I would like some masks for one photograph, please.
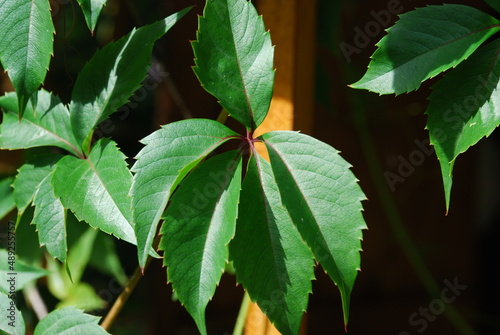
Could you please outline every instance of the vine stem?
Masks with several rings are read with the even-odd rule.
[[[251,303],[250,297],[247,291],[245,291],[239,311],[235,325],[234,329],[232,334],[235,335],[243,335],[243,334],[245,323],[247,316],[249,307]]]
[[[110,329],[130,296],[139,282],[143,275],[143,273],[148,267],[153,257],[148,256],[143,270],[140,266],[137,266],[132,276],[127,283],[123,290],[115,301],[113,305],[100,325],[104,329],[109,332]],[[156,249],[159,243],[160,239],[160,235],[157,235],[153,243],[153,248]]]

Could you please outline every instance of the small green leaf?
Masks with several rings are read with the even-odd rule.
[[[14,192],[14,198],[18,211],[18,217],[22,216],[27,207],[31,204],[40,185],[44,179],[52,173],[54,166],[62,156],[58,155],[44,155],[34,158],[26,163],[20,168],[13,184]]]
[[[107,0],[78,0],[78,2],[82,8],[85,18],[88,27],[93,34],[98,19],[103,6],[106,4]]]
[[[127,167],[123,153],[116,147],[116,143],[108,139],[102,139],[95,143],[88,159],[81,159],[67,155],[58,162],[52,180],[55,195],[60,198],[65,208],[71,209],[79,220],[84,220],[93,227],[136,245],[136,240],[131,222],[132,214],[128,193],[132,182],[132,176]]]
[[[30,265],[20,259],[10,250],[0,249],[0,258],[1,262],[0,267],[0,292],[10,294],[11,290],[18,291],[24,288],[29,283],[37,279],[49,274],[49,271]]]
[[[251,158],[243,185],[235,237],[230,246],[230,256],[233,261],[236,272],[238,282],[242,283],[250,296],[275,325],[281,334],[298,334],[303,312],[307,309],[308,299],[308,294],[312,292],[311,281],[314,277],[314,266],[313,255],[294,226],[287,212],[283,207],[278,189],[270,164],[256,154]]]
[[[26,108],[23,119],[19,120],[17,116],[18,110],[16,102],[17,97],[17,93],[9,93],[4,96],[0,97],[0,107],[4,109],[3,121],[0,127],[0,148],[12,150],[44,146],[56,146],[68,151],[79,156],[81,151],[71,129],[70,118],[69,112],[57,97],[46,91],[42,90],[37,92],[37,101],[36,110],[34,111],[30,103]]]
[[[228,261],[228,255],[227,246],[234,235],[238,206],[239,194],[241,186],[241,168],[242,160],[240,152],[231,151],[216,156],[202,163],[181,182],[179,188],[173,195],[164,216],[164,221],[161,232],[160,250],[164,250],[164,265],[167,266],[168,281],[171,282],[179,300],[193,317],[201,334],[206,334],[205,317],[205,308],[213,295]]]
[[[208,0],[206,4],[203,17],[199,17],[199,30],[197,34],[197,41],[192,42],[193,49],[196,57],[194,70],[202,85],[205,89],[216,97],[231,116],[240,122],[248,129],[254,129],[261,124],[267,114],[272,96],[274,83],[273,56],[274,51],[269,32],[265,31],[263,21],[250,1],[242,0]]]
[[[147,257],[147,250],[151,247],[157,228],[158,223],[163,213],[171,195],[181,180],[204,158],[216,148],[230,139],[239,137],[239,135],[218,122],[206,119],[189,119],[168,124],[145,138],[141,142],[146,145],[137,156],[137,160],[131,170],[135,173],[131,191],[134,214],[135,231],[137,235],[139,264],[144,267]]]
[[[361,213],[362,209],[361,203],[365,198],[349,165],[334,148],[309,136],[294,132],[280,131],[265,134],[261,136],[265,143],[269,153],[272,166],[283,202],[298,230],[311,249],[316,259],[337,285],[341,293],[345,325],[348,321],[350,296],[360,265],[360,256],[362,231],[366,226]]]
[[[40,321],[36,328],[35,327],[34,335],[51,335],[55,334],[66,335],[75,334],[98,335],[110,334],[97,324],[101,318],[92,315],[86,314],[84,312],[73,307],[66,307],[66,308],[55,310],[53,311]]]
[[[66,236],[66,212],[60,200],[55,197],[51,182],[52,174],[48,174],[39,185],[33,201],[35,208],[33,223],[37,226],[39,241],[40,245],[46,247],[48,253],[53,257],[58,259],[62,262],[66,262],[67,245]]]
[[[453,164],[458,156],[485,136],[489,136],[500,123],[500,114],[498,108],[500,101],[500,57],[498,51],[500,47],[500,39],[495,41],[480,48],[469,58],[448,74],[433,87],[433,91],[429,98],[430,103],[426,112],[428,116],[427,128],[429,129],[431,143],[434,147],[441,166],[442,174],[445,187],[446,207],[449,208],[452,179]]]
[[[500,30],[500,21],[475,8],[462,5],[447,4],[438,6],[430,6],[414,10],[400,16],[400,20],[392,27],[388,29],[388,33],[377,45],[379,49],[374,53],[365,76],[350,87],[364,89],[383,94],[399,94],[416,90],[422,82],[438,74],[455,66],[468,57],[487,39]]]
[[[107,118],[121,106],[128,102],[129,97],[139,88],[141,83],[145,78],[150,64],[152,51],[154,42],[168,31],[191,8],[187,8],[165,19],[141,28],[133,30],[128,34],[117,41],[107,44],[104,48],[97,52],[85,66],[78,77],[72,95],[72,101],[70,105],[71,124],[78,142],[82,145],[87,142],[87,138],[98,124]]]
[[[127,282],[127,277],[125,273],[116,249],[113,238],[107,234],[99,233],[96,238],[93,245],[91,257],[88,264],[97,269],[102,273],[112,276],[120,285],[124,286]]]
[[[0,180],[0,220],[8,214],[16,207],[14,201],[13,190],[11,186],[15,178],[10,178],[5,178]]]
[[[70,286],[68,294],[65,299],[59,302],[56,306],[57,309],[66,307],[73,306],[79,309],[91,311],[104,309],[107,304],[96,292],[94,288],[89,284],[85,282],[80,282]]]
[[[53,51],[53,35],[55,31],[52,22],[49,1],[45,0],[0,0],[0,44],[0,61],[7,72],[17,93],[19,116],[22,116],[30,97],[44,81]]]
[[[0,308],[4,314],[4,316],[0,318],[0,334],[19,335],[25,335],[25,323],[23,317],[21,313],[17,308],[15,298],[11,297],[4,293],[0,292]]]

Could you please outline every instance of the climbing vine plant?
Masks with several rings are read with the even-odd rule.
[[[255,138],[254,133],[268,113],[274,87],[273,48],[270,35],[253,5],[245,0],[207,0],[196,39],[192,44],[195,60],[194,70],[202,86],[219,100],[224,112],[243,125],[244,133],[238,133],[217,121],[206,119],[189,119],[165,125],[142,140],[143,146],[130,170],[116,142],[109,138],[95,140],[94,130],[132,96],[146,76],[154,42],[166,33],[190,8],[135,30],[97,51],[80,72],[73,88],[70,104],[63,104],[55,94],[41,89],[51,56],[54,30],[47,0],[0,1],[0,60],[16,90],[0,97],[3,118],[0,128],[0,149],[14,150],[45,146],[59,147],[61,151],[32,158],[21,167],[13,183],[13,202],[17,210],[17,228],[30,223],[37,227],[39,245],[51,256],[48,261],[55,269],[61,263],[72,282],[66,285],[77,285],[91,253],[89,245],[97,244],[96,229],[136,245],[139,267],[144,270],[150,257],[162,255],[168,278],[180,301],[191,315],[201,333],[206,335],[205,310],[229,261],[233,263],[237,280],[283,334],[298,334],[303,312],[307,307],[316,262],[327,272],[340,291],[346,325],[349,317],[349,300],[360,264],[360,242],[365,224],[361,213],[364,196],[348,164],[334,148],[310,136],[291,131],[274,131]],[[56,334],[73,327],[80,333],[108,333],[98,324],[99,319],[71,306],[53,311],[36,326],[35,334]],[[8,320],[0,322],[0,331],[18,334],[24,333],[24,321],[14,305],[13,292],[4,287],[0,292],[2,309],[11,305],[17,316],[16,328]],[[93,32],[104,1],[79,1],[89,28]],[[24,285],[15,285],[16,291],[40,276],[50,275],[51,269],[30,266],[17,271]],[[80,242],[68,249],[68,222],[92,227],[82,232]],[[226,142],[238,143],[232,151],[214,151]],[[266,149],[270,160],[264,159],[255,148],[260,142]],[[71,248],[86,250],[77,260]],[[72,290],[60,292],[60,299],[70,297]],[[6,258],[12,257],[13,250],[2,250]],[[2,268],[3,275],[12,270]]]

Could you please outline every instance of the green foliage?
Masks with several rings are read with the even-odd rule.
[[[76,80],[68,107],[50,92],[38,90],[28,107],[20,104],[37,89],[41,81],[29,92],[18,89],[0,98],[0,106],[4,111],[0,132],[0,148],[13,150],[45,146],[57,147],[57,152],[33,158],[21,167],[13,184],[20,232],[31,222],[37,228],[39,244],[47,250],[44,263],[50,271],[47,282],[50,292],[60,300],[56,310],[40,321],[34,334],[62,334],[66,333],[107,334],[98,324],[98,319],[69,306],[87,309],[104,308],[104,303],[82,277],[87,266],[92,264],[124,284],[126,279],[111,241],[112,236],[137,245],[139,266],[144,270],[150,255],[156,256],[155,247],[163,252],[168,277],[179,300],[192,316],[202,334],[207,334],[204,311],[231,259],[237,280],[283,334],[297,334],[312,289],[315,261],[329,274],[341,293],[345,324],[349,316],[349,299],[360,264],[360,242],[365,225],[361,213],[364,196],[350,168],[334,148],[309,136],[289,131],[272,132],[255,139],[254,132],[267,115],[274,87],[273,48],[270,36],[251,2],[244,0],[208,0],[199,24],[197,39],[192,45],[196,60],[194,70],[203,87],[217,98],[224,109],[246,129],[243,135],[214,120],[190,119],[165,125],[142,140],[143,146],[130,170],[123,154],[113,140],[106,138],[94,141],[93,133],[97,126],[128,101],[144,79],[149,66],[154,42],[166,33],[190,8],[157,22],[135,30],[97,52],[83,68]],[[93,31],[105,1],[79,0],[89,29]],[[255,142],[263,142],[270,156],[270,163],[262,158],[255,147]],[[220,147],[229,140],[238,141],[238,148],[220,153]],[[42,52],[52,42],[28,40],[28,48],[43,42]],[[25,68],[37,72],[36,65],[25,61]]]
[[[13,300],[6,294],[0,291],[0,308],[7,313],[5,317],[0,318],[0,334],[21,335],[26,335],[25,328],[26,328],[24,320],[21,313],[17,308],[12,302]],[[11,322],[15,321],[15,323]]]
[[[49,66],[50,58],[53,52],[53,40],[54,28],[51,18],[49,2],[45,0],[0,0],[0,23],[3,27],[0,31],[0,61],[7,72],[17,93],[20,118],[30,97],[42,84]]]
[[[10,177],[8,178],[0,179],[0,199],[3,199],[0,203],[0,220],[4,217],[16,207],[14,200],[13,191],[11,185],[14,180],[15,179]]]
[[[499,100],[497,89],[499,82],[500,71],[498,59],[499,39],[482,46],[485,41],[500,30],[500,21],[472,7],[460,5],[443,5],[420,8],[402,15],[400,20],[392,27],[388,29],[388,34],[377,44],[378,48],[373,55],[368,70],[361,80],[350,86],[384,94],[409,92],[418,88],[421,82],[453,67],[453,69],[434,85],[427,111],[428,119],[427,128],[441,166],[447,211],[450,203],[453,167],[457,156],[484,137],[489,136],[500,123],[498,108]],[[494,8],[498,8],[497,1],[488,1]]]

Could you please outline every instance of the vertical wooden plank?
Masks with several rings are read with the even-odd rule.
[[[257,4],[258,10],[263,16],[266,28],[270,30],[272,39],[275,46],[275,58],[274,63],[276,70],[274,93],[269,113],[262,125],[256,131],[256,136],[274,130],[298,130],[311,134],[313,125],[314,99],[315,52],[316,0],[303,1],[297,0],[259,0]],[[245,335],[273,335],[280,334],[255,304],[250,305],[245,326]],[[262,144],[258,148],[261,155],[268,157],[265,148]],[[305,334],[304,322],[300,334]]]

